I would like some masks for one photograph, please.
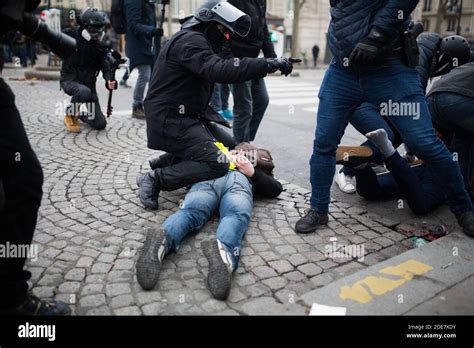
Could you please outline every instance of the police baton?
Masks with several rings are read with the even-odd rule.
[[[158,21],[156,33],[154,39],[154,52],[155,62],[158,57],[160,53],[162,37],[164,36],[164,32],[163,28],[165,19],[166,11],[166,5],[170,5],[170,0],[160,0],[161,8],[161,13],[160,20]]]
[[[111,65],[111,81],[115,81],[116,70],[120,68],[122,65],[126,64],[127,60],[122,57],[120,53],[112,49],[112,50],[109,51],[108,56],[109,61]],[[109,90],[109,94],[107,108],[107,119],[111,116],[113,111],[112,102],[113,90]],[[116,85],[115,90],[117,87]]]

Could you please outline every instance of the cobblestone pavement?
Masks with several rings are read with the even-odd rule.
[[[212,237],[218,221],[214,218],[199,234],[186,240],[179,252],[165,260],[159,284],[154,291],[144,292],[137,284],[134,270],[138,250],[142,245],[146,228],[157,228],[171,214],[178,209],[178,205],[184,194],[184,190],[161,194],[159,212],[148,212],[141,207],[135,195],[135,176],[148,170],[147,160],[155,154],[146,148],[145,123],[125,116],[113,117],[105,131],[99,132],[83,127],[83,132],[77,135],[69,134],[64,130],[62,117],[55,115],[56,103],[64,101],[64,95],[58,91],[57,83],[38,82],[34,83],[10,81],[32,144],[40,158],[45,173],[44,194],[34,241],[39,245],[39,257],[37,261],[28,261],[28,268],[33,274],[32,283],[34,293],[41,297],[61,299],[72,305],[75,315],[235,314],[306,314],[310,311],[298,299],[304,294],[344,276],[407,250],[410,246],[407,229],[388,219],[339,202],[332,202],[330,224],[315,234],[304,236],[296,235],[292,227],[308,207],[309,191],[284,181],[285,192],[276,200],[256,200],[253,217],[245,239],[240,267],[236,273],[230,298],[225,303],[212,299],[205,285],[207,263],[200,247],[202,241]],[[363,260],[325,257],[326,246],[336,243],[340,245],[364,245],[366,254]]]

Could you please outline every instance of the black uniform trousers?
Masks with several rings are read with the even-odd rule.
[[[226,174],[229,168],[229,164],[224,160],[222,154],[215,144],[216,141],[223,141],[216,138],[211,130],[218,127],[202,120],[181,115],[177,115],[170,111],[164,121],[163,127],[166,129],[163,136],[161,149],[174,157],[168,157],[172,165],[155,170],[156,185],[162,191],[173,191],[199,182],[218,178]]]
[[[231,135],[225,131],[215,123],[210,122],[204,124],[214,138],[228,148],[232,150],[238,145],[234,139],[232,135]],[[153,170],[170,166],[182,162],[182,159],[170,153],[166,153],[151,161],[150,164]]]
[[[19,113],[14,102],[14,96],[11,90],[4,80],[0,78],[0,169],[1,189],[0,196],[4,196],[0,208],[0,245],[7,246],[21,246],[30,245],[31,243],[37,220],[37,215],[42,196],[43,173],[39,162],[29,142]],[[28,289],[27,280],[31,277],[31,273],[23,269],[26,259],[22,257],[4,257],[0,254],[0,308],[16,306],[24,302]]]
[[[88,86],[75,81],[62,81],[61,86],[65,93],[71,96],[71,103],[74,109],[75,113],[69,113],[70,115],[77,114],[81,104],[86,104],[88,110],[91,115],[79,118],[84,122],[90,125],[93,129],[102,130],[106,128],[107,123],[106,118],[101,110],[97,93],[94,86]]]

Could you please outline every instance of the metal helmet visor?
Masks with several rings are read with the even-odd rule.
[[[214,15],[213,21],[214,20],[224,26],[232,32],[242,37],[246,37],[250,31],[252,22],[250,16],[245,13],[229,3],[225,1],[222,1],[215,5],[211,10]]]

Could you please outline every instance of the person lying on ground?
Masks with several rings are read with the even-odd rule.
[[[138,282],[143,289],[150,290],[154,288],[158,282],[162,263],[165,257],[171,253],[177,252],[184,238],[190,234],[200,231],[217,211],[220,217],[215,239],[207,240],[201,244],[204,253],[209,263],[209,269],[207,283],[212,295],[219,300],[224,300],[228,297],[231,287],[232,273],[237,269],[241,252],[241,244],[249,225],[253,208],[253,195],[254,191],[268,198],[276,198],[283,190],[282,185],[275,179],[260,168],[255,168],[244,154],[244,150],[232,152],[229,157],[236,170],[230,170],[223,177],[194,184],[186,195],[181,209],[169,217],[158,231],[148,230],[144,246],[140,253],[136,268]]]
[[[383,129],[379,129],[365,135],[378,148],[385,158],[385,163],[388,170],[387,174],[381,174],[377,175],[374,171],[370,163],[370,149],[366,147],[366,152],[365,156],[352,156],[348,159],[339,161],[352,168],[355,174],[357,185],[356,184],[357,193],[368,200],[379,200],[398,199],[405,198],[411,210],[417,215],[423,215],[431,212],[441,205],[446,202],[446,195],[442,186],[435,180],[435,176],[431,169],[419,160],[419,164],[413,167],[398,153],[389,139],[387,132]],[[348,153],[348,148],[339,148],[337,157],[342,158],[344,153]],[[356,152],[361,153],[360,149]]]

